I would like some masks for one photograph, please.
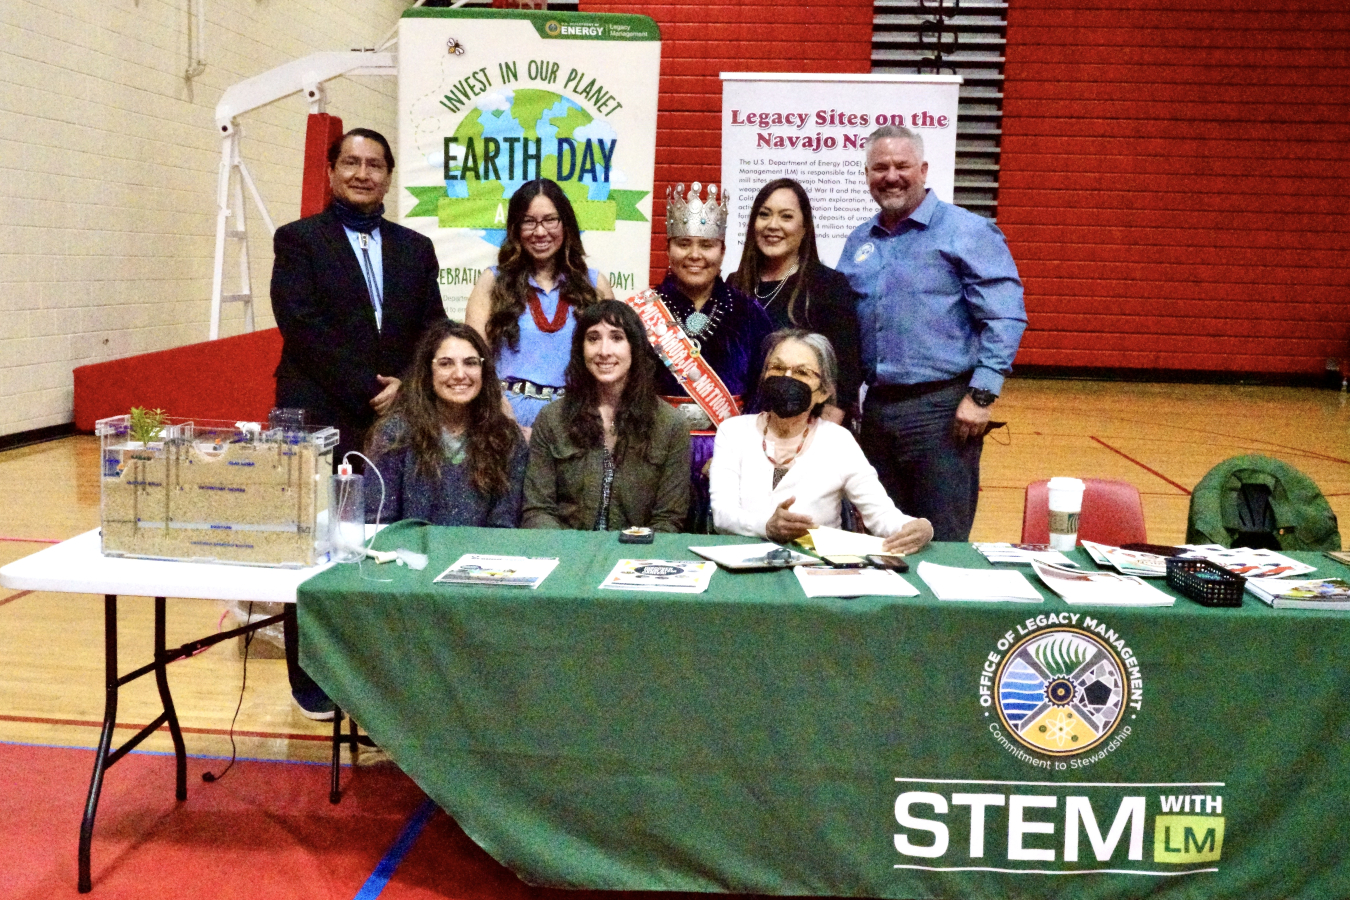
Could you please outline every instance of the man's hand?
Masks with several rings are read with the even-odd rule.
[[[982,438],[990,419],[991,407],[982,407],[975,403],[968,394],[961,401],[956,411],[953,422],[953,433],[957,440],[961,441]]]
[[[778,543],[785,543],[800,537],[816,526],[811,517],[804,514],[790,512],[788,508],[795,502],[795,497],[789,497],[779,504],[766,524],[766,536],[771,540]]]
[[[885,539],[883,543],[883,551],[890,553],[899,553],[906,554],[915,552],[922,548],[932,539],[934,532],[932,525],[926,518],[918,518],[907,522],[901,529]]]
[[[384,415],[393,404],[401,385],[400,379],[393,377],[377,375],[377,379],[382,386],[382,390],[373,398],[369,402],[377,415]]]

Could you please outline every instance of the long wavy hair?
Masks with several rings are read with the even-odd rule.
[[[631,364],[615,416],[616,456],[621,459],[627,452],[642,452],[647,446],[654,427],[657,404],[661,403],[655,388],[658,363],[637,313],[622,301],[602,300],[578,313],[566,378],[566,390],[561,402],[568,435],[578,447],[595,448],[603,445],[603,425],[598,411],[599,393],[597,382],[585,365],[584,344],[587,330],[602,323],[621,328],[631,348]]]
[[[755,235],[757,218],[762,208],[773,193],[784,188],[791,190],[797,198],[802,213],[804,232],[798,252],[799,276],[785,300],[789,322],[798,327],[811,328],[808,320],[810,307],[809,276],[812,270],[820,264],[811,204],[805,189],[795,180],[788,178],[778,178],[764,185],[757,194],[750,210],[742,256],[738,269],[730,276],[727,282],[753,297],[759,284],[765,258],[758,246]]]
[[[508,206],[505,238],[500,249],[487,326],[488,341],[494,354],[500,351],[503,345],[518,350],[520,337],[519,318],[526,311],[527,299],[532,289],[528,281],[534,270],[534,260],[521,241],[521,224],[532,201],[542,194],[556,206],[563,230],[563,243],[555,256],[556,276],[561,282],[560,295],[577,313],[597,302],[600,298],[589,278],[578,221],[571,203],[558,185],[550,179],[537,179],[525,183],[513,194]]]
[[[468,342],[482,359],[482,383],[479,393],[468,405],[468,425],[466,433],[466,458],[473,485],[482,494],[493,497],[503,496],[510,488],[509,465],[517,445],[523,438],[518,426],[503,410],[502,392],[486,342],[474,329],[462,324],[444,321],[432,326],[421,337],[394,404],[372,431],[370,456],[382,455],[406,447],[411,448],[418,473],[432,480],[440,478],[444,458],[442,430],[444,422],[442,402],[434,391],[433,361],[442,343],[451,336]],[[403,427],[393,429],[393,438],[385,443],[380,437],[385,420],[402,420]]]

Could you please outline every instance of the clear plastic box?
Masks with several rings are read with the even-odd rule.
[[[296,567],[313,565],[328,555],[326,519],[333,450],[339,437],[336,428],[288,427],[269,428],[266,424],[166,419],[158,434],[145,441],[133,438],[129,414],[98,420],[95,431],[101,440],[101,536],[104,555],[177,560]]]

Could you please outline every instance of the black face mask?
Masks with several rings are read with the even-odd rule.
[[[805,412],[812,407],[812,389],[805,383],[789,376],[770,376],[763,379],[759,389],[759,395],[762,407],[782,418],[792,418]]]

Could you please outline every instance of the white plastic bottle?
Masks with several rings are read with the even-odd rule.
[[[337,562],[350,562],[361,558],[365,534],[365,521],[363,475],[353,474],[351,465],[344,462],[330,481],[329,512],[329,536],[332,549],[332,559]]]

